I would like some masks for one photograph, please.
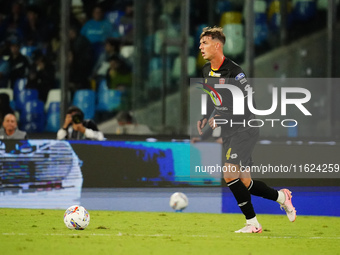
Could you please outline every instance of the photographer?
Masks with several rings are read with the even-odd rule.
[[[57,136],[57,140],[67,139],[71,139],[78,140],[83,139],[100,140],[105,140],[103,133],[99,131],[97,125],[91,120],[84,120],[84,114],[77,106],[72,106],[68,108],[66,116],[62,128],[58,131]]]

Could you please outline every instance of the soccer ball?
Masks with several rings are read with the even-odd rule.
[[[76,205],[73,205],[66,210],[64,214],[64,222],[66,226],[70,229],[80,230],[84,230],[89,224],[90,220],[90,216],[88,212],[84,207]]]
[[[170,203],[169,203],[171,208],[175,210],[177,212],[179,212],[185,209],[188,205],[188,199],[186,195],[184,193],[180,192],[175,192],[177,193],[172,194],[170,198]]]

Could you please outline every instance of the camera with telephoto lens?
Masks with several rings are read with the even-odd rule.
[[[73,114],[72,117],[72,122],[75,124],[79,124],[83,122],[83,116],[82,114],[77,112],[78,113]]]

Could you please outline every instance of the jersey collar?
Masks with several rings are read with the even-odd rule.
[[[215,69],[211,67],[211,70],[215,71],[219,70],[222,65],[224,62],[226,58],[224,57],[226,56],[224,56],[222,61],[220,65],[217,69]]]

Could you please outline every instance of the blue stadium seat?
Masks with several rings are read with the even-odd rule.
[[[153,70],[158,70],[162,68],[162,59],[159,57],[154,57],[150,60],[149,65],[149,72],[151,72]]]
[[[112,10],[114,11],[110,11],[105,14],[105,19],[109,22],[111,23],[113,32],[112,33],[111,37],[118,38],[119,38],[123,35],[120,32],[121,20],[121,16],[122,18],[125,14],[126,13],[120,10]]]
[[[82,90],[77,90],[74,95],[73,101],[73,105],[74,105],[80,108],[84,113],[84,118],[87,119],[93,119],[95,114],[95,107],[96,95],[95,91],[88,89],[80,89]]]
[[[47,121],[45,131],[50,132],[56,132],[59,130],[60,126],[60,102],[51,102],[48,109],[47,116]]]
[[[60,113],[60,102],[51,102],[50,104],[47,112],[48,114],[53,113]]]
[[[294,19],[298,21],[307,21],[311,19],[316,16],[317,8],[316,1],[314,0],[295,0],[294,3]]]
[[[108,90],[99,92],[98,95],[98,103],[96,109],[97,111],[104,112],[110,112],[119,108],[121,104],[122,96],[122,95],[121,91],[117,90],[109,89]]]
[[[194,40],[195,48],[196,50],[199,46],[200,38],[201,33],[203,32],[203,28],[207,27],[208,25],[204,23],[205,24],[201,24],[197,26]]]
[[[45,104],[45,111],[47,112],[51,103],[54,102],[60,102],[61,100],[61,89],[53,89],[49,90]]]
[[[267,17],[265,13],[255,13],[255,17],[254,36],[254,44],[257,46],[262,45],[268,39],[269,31],[267,23]]]
[[[25,106],[25,105],[27,101],[36,100],[38,99],[38,90],[34,89],[23,89],[15,98],[15,102],[16,110],[21,111],[22,111]]]
[[[107,82],[106,79],[101,79],[103,80],[100,80],[98,85],[97,92],[99,93],[104,92],[108,90]]]
[[[113,27],[117,29],[119,26],[121,22],[120,22],[122,15],[123,17],[125,13],[123,11],[119,10],[115,10],[113,11],[107,12],[105,16],[106,19],[110,22]]]
[[[16,100],[17,94],[18,96],[20,92],[25,89],[25,88],[27,84],[27,79],[25,78],[21,79],[17,79],[14,84],[13,91],[14,96],[14,100]]]
[[[34,51],[38,49],[37,48],[36,46],[22,46],[20,49],[21,54],[22,54],[30,58],[31,58]]]
[[[45,128],[45,119],[44,104],[42,101],[35,99],[37,100],[31,100],[26,102],[23,107],[20,114],[20,123],[19,127],[23,130],[29,132],[43,132]]]
[[[232,5],[230,1],[226,0],[218,0],[215,5],[215,12],[219,17],[222,13],[227,12],[228,12],[232,10]]]
[[[40,114],[44,113],[44,103],[41,101],[37,99],[33,99],[28,101],[24,104],[23,110],[22,108],[22,113],[31,114]]]
[[[280,1],[278,0],[272,0],[269,5],[268,12],[267,11],[269,25],[270,29],[274,32],[279,32],[281,16],[280,15]],[[287,15],[286,19],[287,23],[286,22],[287,28],[289,28],[292,26],[293,22],[293,15],[291,2],[287,2]]]
[[[150,60],[149,65],[149,73],[156,70],[160,70],[161,71],[163,67],[163,61],[161,57],[154,57]],[[172,60],[168,55],[166,62],[167,66],[169,70],[172,68]]]
[[[153,52],[154,48],[154,36],[152,33],[151,35],[147,35],[144,40],[143,44],[143,48],[146,52],[147,53],[149,54]]]

